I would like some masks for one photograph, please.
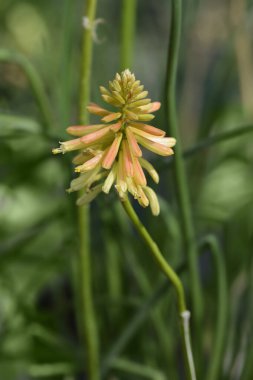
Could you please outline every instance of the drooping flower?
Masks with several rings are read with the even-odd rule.
[[[109,83],[109,89],[101,86],[100,90],[103,100],[110,105],[117,108],[116,112],[107,110],[94,103],[89,104],[87,108],[89,112],[102,118],[100,124],[80,126],[71,126],[67,128],[67,132],[76,138],[65,142],[61,142],[59,148],[53,149],[54,154],[78,150],[78,154],[74,157],[73,162],[76,166],[75,171],[81,174],[72,181],[68,192],[84,190],[83,195],[78,199],[77,204],[81,205],[92,201],[100,192],[109,193],[113,185],[122,199],[126,198],[128,191],[144,207],[150,206],[153,214],[158,215],[160,210],[158,200],[154,191],[148,186],[144,170],[148,173],[155,182],[159,183],[159,176],[154,167],[147,160],[143,158],[141,146],[162,156],[168,156],[173,154],[172,148],[176,142],[175,138],[165,137],[164,131],[148,124],[154,117],[153,112],[159,110],[161,103],[152,101],[147,97],[148,93],[131,72],[127,69],[120,74],[116,74],[115,79]]]

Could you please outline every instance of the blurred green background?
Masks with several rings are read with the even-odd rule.
[[[80,72],[83,1],[60,0],[46,1],[1,0],[0,5],[0,307],[0,380],[57,379],[71,380],[85,379],[85,349],[80,342],[80,308],[78,298],[76,256],[78,247],[77,214],[74,195],[65,192],[72,177],[71,156],[53,157],[50,150],[66,138],[65,127],[77,122]],[[253,379],[252,358],[253,297],[252,288],[253,179],[252,173],[253,153],[252,145],[253,117],[253,44],[252,38],[253,2],[244,0],[191,0],[183,2],[183,25],[178,78],[178,109],[194,218],[198,240],[211,233],[218,237],[227,273],[229,308],[225,334],[226,339],[220,379]],[[91,235],[94,299],[99,328],[101,357],[105,359],[145,302],[162,280],[150,257],[117,206],[116,195],[101,196],[91,206]],[[158,368],[147,375],[127,374],[121,361],[111,366],[107,379],[163,378],[161,373],[171,373],[169,380],[181,379],[182,358],[179,349],[175,304],[173,294],[163,290],[157,296],[154,304],[119,353],[119,357],[140,363],[145,367]],[[132,70],[145,86],[153,100],[163,101],[169,33],[170,1],[138,0]],[[161,182],[157,188],[161,205],[161,215],[155,219],[148,210],[136,209],[171,264],[176,268],[185,258],[182,248],[179,216],[170,159],[161,159],[155,161],[160,170]],[[97,86],[107,84],[120,69],[120,37],[122,2],[118,0],[98,1],[97,18],[102,20],[97,26],[94,47],[91,100],[102,105]],[[204,354],[207,360],[211,359],[218,296],[216,271],[209,249],[201,251],[200,265],[205,302],[205,323],[203,327]],[[210,144],[212,137],[235,129],[240,127],[244,132],[233,138]],[[167,129],[163,106],[155,119],[157,128]],[[191,148],[205,140],[206,146],[193,152]],[[187,276],[183,276],[187,290],[189,285]]]

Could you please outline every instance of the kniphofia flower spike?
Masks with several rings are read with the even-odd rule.
[[[109,111],[92,102],[87,108],[89,112],[102,118],[100,124],[80,126],[71,126],[67,128],[67,132],[76,138],[65,142],[61,142],[59,148],[53,150],[54,154],[78,150],[78,154],[74,157],[73,162],[76,166],[75,171],[80,173],[79,177],[73,180],[70,185],[69,192],[84,190],[84,194],[78,199],[77,204],[81,205],[91,201],[101,192],[108,193],[114,184],[121,199],[126,198],[128,191],[144,207],[150,206],[153,214],[158,215],[160,210],[157,197],[153,189],[148,186],[144,170],[148,173],[155,182],[159,182],[158,174],[152,165],[142,157],[142,151],[139,145],[162,156],[168,156],[173,154],[172,148],[176,142],[175,138],[165,137],[165,132],[148,124],[154,117],[153,112],[157,111],[161,106],[160,102],[153,102],[147,97],[148,93],[131,72],[127,69],[120,74],[116,74],[115,79],[109,83],[109,89],[101,86],[100,90],[103,100],[110,105],[117,108],[116,112]]]

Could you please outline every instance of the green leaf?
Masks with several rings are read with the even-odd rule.
[[[41,132],[41,129],[39,124],[35,120],[26,117],[13,115],[1,114],[0,117],[0,137],[3,137],[8,138],[13,136],[16,137],[17,135],[24,134],[37,134]]]
[[[209,172],[204,180],[198,201],[197,208],[197,212],[201,218],[212,220],[212,221],[223,222],[229,218],[236,212],[251,201],[253,196],[253,190],[252,171],[249,165],[243,161],[232,159],[228,159]]]

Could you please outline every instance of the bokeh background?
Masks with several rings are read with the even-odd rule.
[[[0,0],[0,272],[0,380],[57,379],[73,380],[86,378],[85,362],[86,348],[81,344],[76,257],[78,248],[77,213],[74,194],[68,195],[65,190],[73,176],[70,157],[53,157],[50,150],[66,138],[65,127],[78,121],[83,0]],[[226,270],[228,304],[225,340],[220,379],[253,379],[253,352],[252,345],[253,309],[252,278],[253,180],[252,171],[253,155],[251,125],[253,130],[253,5],[251,0],[183,0],[183,20],[178,79],[178,112],[193,213],[197,240],[212,232],[218,239]],[[99,329],[101,358],[105,359],[155,288],[162,280],[152,260],[120,211],[116,195],[101,196],[91,205],[91,239],[94,299]],[[108,379],[163,379],[163,373],[170,373],[170,380],[182,379],[182,375],[174,294],[163,290],[157,297],[154,305],[134,331],[109,369]],[[170,1],[138,0],[132,69],[148,90],[152,99],[163,102],[170,22]],[[176,267],[185,260],[171,160],[161,158],[154,161],[160,169],[161,182],[157,188],[161,205],[161,214],[155,219],[148,210],[136,209],[171,264]],[[91,99],[101,104],[98,86],[107,84],[120,69],[120,47],[122,2],[118,0],[99,0],[97,16],[99,20],[95,35]],[[216,268],[207,248],[201,252],[200,267],[205,303],[205,315],[203,329],[203,351],[207,361],[211,359],[218,296]],[[245,127],[247,131],[215,144],[210,143],[212,136]],[[167,129],[163,106],[155,119],[157,128]],[[138,374],[131,365],[132,361],[140,363],[148,373]],[[189,284],[187,273],[183,277],[187,291]],[[199,145],[204,140],[205,147]]]

